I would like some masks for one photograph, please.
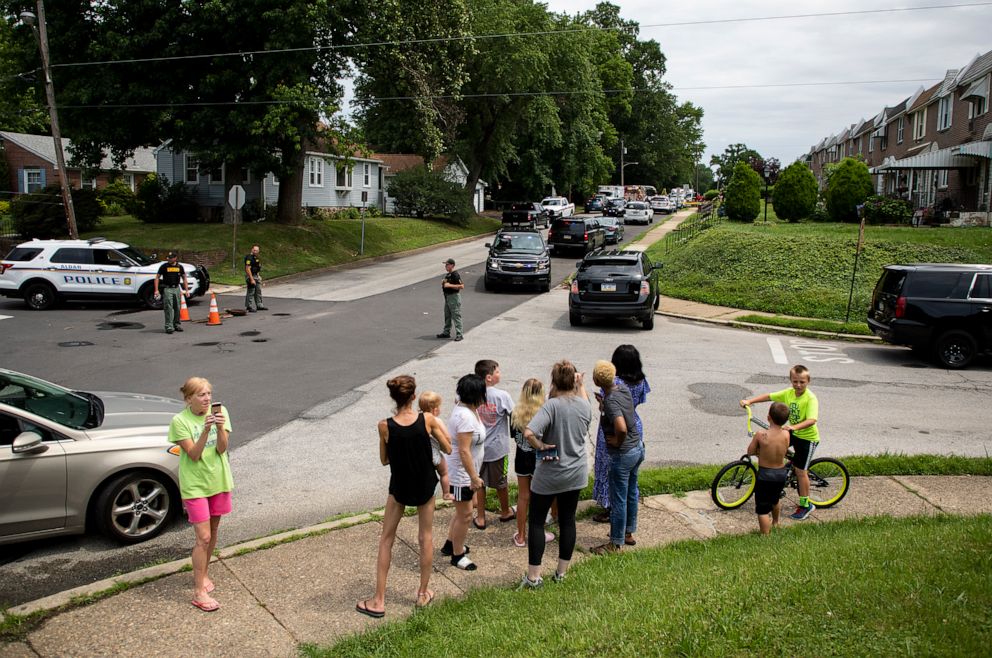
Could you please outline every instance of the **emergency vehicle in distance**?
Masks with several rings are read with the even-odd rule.
[[[29,308],[36,310],[48,310],[63,300],[139,300],[150,308],[161,308],[161,299],[154,299],[153,281],[161,263],[156,254],[149,257],[127,244],[98,237],[85,240],[33,240],[16,245],[0,262],[0,296],[23,298]],[[181,264],[186,272],[191,297],[203,296],[209,288],[210,280],[208,270],[201,265]]]

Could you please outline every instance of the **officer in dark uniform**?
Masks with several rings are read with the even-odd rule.
[[[259,274],[262,267],[258,256],[260,249],[258,244],[253,244],[250,252],[245,258],[246,302],[246,310],[253,313],[257,310],[267,310],[263,303],[262,296],[262,281]]]
[[[174,331],[183,332],[180,322],[181,295],[189,296],[189,288],[185,270],[178,262],[176,252],[170,251],[167,256],[168,260],[160,266],[153,281],[154,297],[158,299],[161,292],[165,317],[165,332],[171,335]]]
[[[442,288],[445,303],[444,314],[444,326],[442,332],[437,334],[437,338],[450,338],[453,324],[455,333],[453,340],[458,342],[463,339],[461,311],[461,298],[460,293],[464,286],[459,273],[455,268],[455,259],[449,258],[444,262],[446,274],[442,281]]]

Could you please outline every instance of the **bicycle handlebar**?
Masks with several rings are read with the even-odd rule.
[[[752,428],[752,423],[753,423],[764,429],[768,429],[769,425],[765,422],[754,416],[750,405],[746,405],[748,432],[749,436],[753,436],[754,432]]]

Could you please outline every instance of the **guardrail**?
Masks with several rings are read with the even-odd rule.
[[[664,246],[666,255],[684,245],[707,229],[721,221],[717,213],[715,204],[710,201],[700,205],[696,214],[685,221],[666,235],[664,239]]]

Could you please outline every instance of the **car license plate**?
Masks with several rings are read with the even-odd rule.
[[[601,283],[601,292],[616,292],[616,283]]]
[[[571,240],[572,238],[572,236],[570,235],[563,235],[563,239],[566,240]]]

